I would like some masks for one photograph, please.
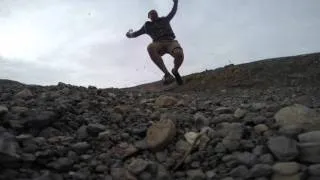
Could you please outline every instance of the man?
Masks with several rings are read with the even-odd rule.
[[[151,59],[164,74],[163,83],[165,85],[172,83],[174,81],[174,77],[170,74],[165,65],[163,61],[162,56],[167,53],[171,55],[174,59],[174,67],[171,72],[175,77],[176,81],[178,85],[182,85],[183,81],[178,71],[184,59],[184,55],[183,50],[177,40],[175,40],[175,35],[171,27],[170,22],[176,13],[178,4],[178,0],[173,0],[174,4],[172,10],[167,16],[163,17],[159,17],[157,11],[153,10],[149,11],[148,18],[152,21],[147,21],[141,28],[140,30],[134,32],[131,30],[128,31],[126,35],[129,38],[134,38],[139,36],[145,34],[149,35],[152,39],[152,43],[148,45],[147,50]]]

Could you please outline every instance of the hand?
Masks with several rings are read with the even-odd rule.
[[[126,34],[127,37],[130,38],[132,37],[133,31],[131,28]]]

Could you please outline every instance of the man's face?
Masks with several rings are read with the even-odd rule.
[[[158,16],[157,11],[153,10],[151,10],[148,14],[149,19],[151,19],[151,21],[154,21],[158,19]]]

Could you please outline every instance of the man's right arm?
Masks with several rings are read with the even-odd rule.
[[[134,32],[127,32],[126,36],[129,38],[135,38],[146,33],[145,29],[145,25],[138,30]]]

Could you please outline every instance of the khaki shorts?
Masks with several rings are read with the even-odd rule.
[[[163,41],[152,42],[152,43],[148,45],[148,49],[149,53],[157,53],[162,56],[167,53],[173,55],[174,55],[174,50],[179,49],[177,50],[184,51],[177,40],[161,40]]]

